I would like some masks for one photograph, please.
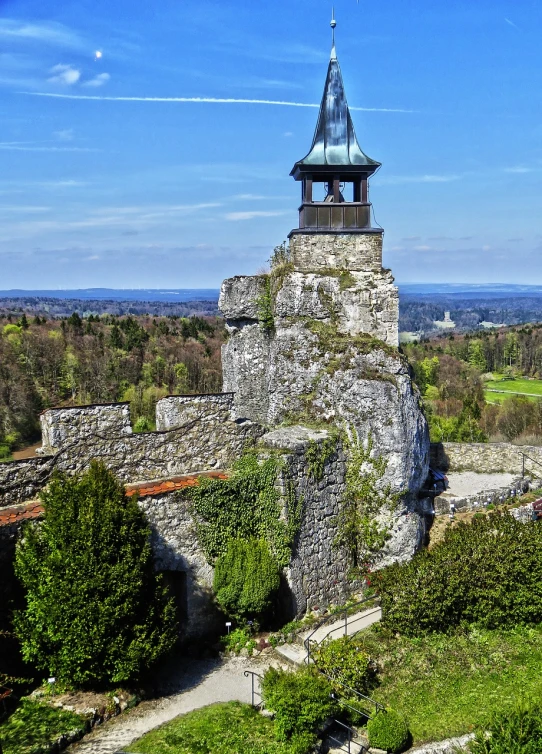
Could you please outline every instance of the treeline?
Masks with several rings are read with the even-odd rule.
[[[443,320],[444,311],[450,311],[450,316],[458,329],[463,331],[476,329],[483,322],[492,322],[497,324],[514,325],[538,321],[542,321],[542,298],[530,297],[471,298],[461,298],[440,294],[426,295],[420,297],[404,294],[400,296],[400,319],[399,326],[401,331],[416,332],[435,332],[434,320]]]
[[[425,411],[429,422],[432,441],[512,441],[524,444],[542,444],[542,400],[530,401],[527,397],[513,395],[503,400],[502,404],[486,404],[484,394],[484,382],[499,373],[512,378],[524,375],[538,379],[542,377],[542,325],[531,324],[517,328],[463,335],[451,334],[404,346],[404,350],[412,366],[415,379],[423,395]]]
[[[24,313],[19,317],[0,317],[0,457],[8,457],[11,451],[39,440],[39,412],[47,407],[130,400],[135,431],[154,429],[154,412],[156,401],[167,394],[220,392],[222,384],[220,349],[225,337],[223,321],[216,317],[169,317],[92,315],[84,319],[75,313],[64,319],[51,319],[37,315],[33,318]]]
[[[218,299],[173,302],[161,301],[146,301],[103,299],[67,299],[39,296],[26,296],[24,297],[0,297],[0,317],[15,316],[21,316],[23,312],[51,317],[65,317],[75,312],[82,316],[106,314],[117,316],[135,315],[168,316],[174,315],[188,317],[195,314],[201,316],[216,316],[218,312]]]

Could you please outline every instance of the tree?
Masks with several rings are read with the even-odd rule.
[[[27,527],[17,548],[15,564],[16,573],[26,591],[26,607],[15,615],[15,628],[21,642],[23,657],[59,679],[78,686],[117,683],[135,680],[175,643],[177,627],[174,603],[158,575],[154,572],[148,525],[134,498],[125,496],[124,488],[103,464],[94,461],[84,475],[73,478],[58,472],[42,495],[45,510],[43,523]]]
[[[225,554],[217,559],[214,577],[214,588],[218,602],[226,613],[240,620],[252,617],[262,617],[271,609],[272,602],[280,584],[280,575],[278,565],[265,540],[249,539],[231,539]]]

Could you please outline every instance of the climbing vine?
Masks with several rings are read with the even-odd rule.
[[[305,456],[307,462],[308,474],[314,481],[320,481],[323,477],[325,465],[337,450],[338,435],[334,434],[321,442],[311,440],[308,445]]]
[[[190,498],[195,516],[198,538],[209,563],[213,565],[217,558],[225,554],[232,539],[257,539],[266,541],[279,566],[284,567],[288,564],[296,535],[299,529],[301,519],[302,499],[296,497],[293,483],[285,478],[285,494],[277,487],[277,478],[280,472],[284,473],[284,463],[282,459],[274,455],[260,462],[254,450],[246,453],[234,464],[231,476],[224,480],[201,477],[197,486],[184,490],[182,494]],[[282,509],[286,507],[286,517],[282,516]]]
[[[264,275],[262,281],[262,291],[256,300],[256,304],[258,313],[258,320],[263,331],[269,334],[273,333],[275,328],[274,317],[274,312],[276,297],[283,286],[286,277],[293,269],[293,264],[290,257],[290,250],[286,243],[285,241],[274,249],[269,261],[271,266],[269,274]]]
[[[396,508],[400,495],[392,493],[390,485],[384,485],[380,482],[384,476],[388,461],[382,456],[374,457],[372,453],[373,449],[373,439],[370,433],[365,444],[361,441],[355,429],[351,426],[345,434],[344,442],[348,457],[346,469],[346,484],[342,507],[337,519],[338,531],[335,540],[336,546],[342,546],[349,552],[353,565],[353,575],[359,575],[375,553],[383,547],[389,535],[389,526],[379,522],[376,517],[385,510],[391,512]]]

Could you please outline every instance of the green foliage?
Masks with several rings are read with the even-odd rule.
[[[388,567],[377,575],[382,600],[383,622],[394,630],[411,635],[418,635],[425,632],[447,630],[463,622],[489,628],[522,624],[534,624],[542,621],[542,526],[535,523],[523,524],[507,513],[492,512],[487,516],[475,519],[469,524],[461,523],[446,531],[444,539],[431,549],[421,551],[408,563]]]
[[[323,672],[331,682],[335,691],[343,696],[348,696],[348,692],[352,690],[362,694],[367,694],[367,689],[370,673],[370,657],[363,649],[356,637],[344,636],[333,640],[327,639],[312,651],[312,655],[319,670]]]
[[[221,642],[226,650],[238,654],[244,649],[248,649],[249,655],[257,645],[247,625],[230,631],[230,633],[221,637]]]
[[[486,433],[481,429],[476,419],[461,414],[458,416],[446,417],[429,414],[428,418],[431,442],[487,442],[488,438]]]
[[[85,720],[79,715],[27,699],[23,699],[15,712],[4,722],[0,726],[0,740],[4,754],[45,754],[50,751],[50,746],[61,736],[77,731],[82,735],[85,730]]]
[[[184,490],[182,494],[191,499],[196,517],[198,537],[209,562],[213,565],[218,557],[226,553],[230,539],[265,539],[280,568],[289,563],[293,543],[300,526],[302,501],[295,498],[292,485],[287,482],[287,499],[283,500],[277,486],[277,475],[282,465],[275,455],[260,463],[255,452],[247,452],[234,464],[231,476],[226,481],[201,477],[197,486]],[[287,520],[282,520],[281,515],[284,501],[287,509]]]
[[[287,740],[299,735],[314,734],[320,723],[337,710],[337,703],[331,697],[331,686],[325,678],[309,667],[293,672],[270,668],[265,672],[262,684],[262,694],[266,707],[275,713],[275,732],[278,740]]]
[[[274,322],[274,300],[270,275],[265,275],[261,277],[261,292],[256,301],[258,313],[258,319],[261,329],[266,333],[270,334],[274,332],[275,325]]]
[[[26,608],[16,614],[15,627],[21,642],[23,658],[62,681],[79,686],[124,682],[136,679],[175,643],[177,627],[173,600],[154,571],[149,529],[134,497],[125,497],[123,485],[101,464],[93,461],[88,472],[77,478],[57,473],[42,495],[45,511],[42,524],[28,526],[17,548],[15,566],[17,575],[25,589]]]
[[[22,328],[21,326],[14,324],[6,324],[3,328],[2,332],[5,336],[12,334],[18,334],[21,332]]]
[[[478,731],[474,739],[469,745],[469,750],[474,754],[540,754],[542,750],[542,711],[540,706],[531,705],[520,703],[510,711],[494,714],[483,730]]]
[[[338,439],[335,435],[320,442],[312,440],[309,443],[305,455],[307,463],[309,477],[316,481],[320,481],[323,477],[325,466],[330,459],[337,451],[337,443]]]
[[[410,736],[407,724],[403,717],[392,709],[378,712],[373,718],[368,721],[367,728],[370,745],[373,747],[382,749],[393,754],[397,754],[405,750],[409,744]]]
[[[217,601],[225,612],[238,620],[261,617],[268,613],[280,584],[280,574],[276,558],[270,553],[267,541],[254,539],[231,539],[228,544],[226,552],[216,560],[213,586]]]
[[[272,269],[285,265],[291,264],[291,253],[286,241],[283,241],[280,245],[276,246],[273,251],[269,261]]]
[[[139,754],[308,754],[310,744],[305,744],[301,739],[280,742],[275,739],[273,721],[263,716],[249,705],[234,701],[210,705],[181,716],[151,731],[128,747],[127,751]]]
[[[347,452],[346,485],[341,508],[337,519],[338,529],[335,545],[344,547],[349,552],[356,574],[367,565],[374,553],[382,548],[388,537],[388,527],[379,523],[376,519],[376,515],[386,509],[391,512],[395,509],[399,496],[392,493],[389,485],[383,485],[381,481],[386,471],[387,461],[382,455],[376,459],[373,455],[373,440],[370,434],[365,445],[359,438],[353,426],[346,435],[345,444]]]
[[[154,423],[149,420],[146,416],[141,416],[134,422],[133,430],[135,433],[139,433],[153,431],[155,428]]]

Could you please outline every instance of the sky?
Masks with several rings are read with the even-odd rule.
[[[288,172],[310,149],[329,58],[331,4],[322,0],[276,0],[267,3],[244,0],[162,0],[154,3],[123,0],[0,0],[0,288],[213,288],[230,275],[255,273],[265,267],[271,252],[296,225],[300,190]],[[384,229],[384,261],[399,282],[542,283],[542,3],[535,0],[381,0],[335,0],[337,52],[361,149],[383,165],[369,187],[376,220]]]

